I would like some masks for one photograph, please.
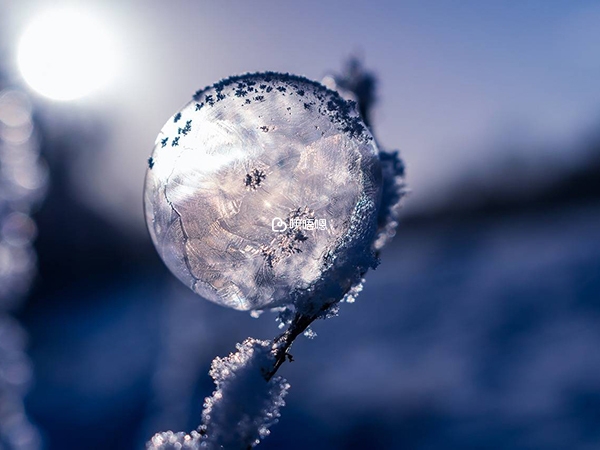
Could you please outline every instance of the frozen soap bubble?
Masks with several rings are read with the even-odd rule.
[[[241,310],[260,309],[321,299],[324,303],[338,301],[374,262],[373,247],[377,229],[377,217],[381,193],[381,170],[377,146],[355,109],[355,105],[317,83],[301,77],[272,73],[256,73],[227,79],[196,93],[192,101],[167,121],[157,139],[148,166],[144,192],[146,221],[154,244],[166,265],[182,282],[198,294],[218,304]]]

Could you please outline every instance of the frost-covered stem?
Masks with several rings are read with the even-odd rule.
[[[286,358],[291,360],[291,356],[288,352],[293,342],[316,318],[316,316],[309,316],[297,314],[294,318],[288,329],[274,340],[272,348],[273,354],[275,358],[275,363],[273,369],[264,375],[266,380],[269,381],[275,374],[281,365],[285,362]]]
[[[272,347],[272,351],[275,358],[275,363],[273,369],[264,375],[266,380],[269,381],[275,374],[279,368],[287,359],[292,360],[292,357],[289,351],[295,339],[309,327],[313,321],[322,316],[322,312],[328,310],[334,302],[325,304],[319,312],[315,314],[308,314],[296,313],[290,325],[286,331],[274,339]]]

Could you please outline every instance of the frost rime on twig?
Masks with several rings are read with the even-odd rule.
[[[199,430],[189,434],[168,432],[156,434],[146,446],[151,450],[192,449],[206,448],[211,449],[247,449],[255,446],[270,433],[269,429],[280,418],[280,408],[285,405],[284,398],[290,386],[284,378],[268,376],[275,364],[271,342],[248,338],[242,343],[237,345],[237,351],[224,358],[217,357],[213,360],[210,373],[216,384],[216,389],[211,397],[206,398],[202,415],[203,422]]]
[[[158,450],[178,450],[182,449],[189,450],[199,450],[201,448],[201,435],[196,431],[194,431],[189,434],[182,432],[176,432],[168,431],[155,434],[147,445],[147,449]]]
[[[274,363],[270,342],[248,338],[241,344],[237,344],[238,351],[225,358],[214,358],[210,373],[215,381],[217,388],[211,397],[206,398],[203,414],[203,428],[207,433],[207,442],[210,448],[221,446],[225,448],[239,449],[252,447],[269,434],[269,427],[278,421],[280,409],[285,403],[283,399],[290,386],[282,377],[272,377],[267,381],[267,375]]]

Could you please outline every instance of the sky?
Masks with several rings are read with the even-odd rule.
[[[427,1],[238,2],[206,1],[130,1],[102,0],[58,2],[0,0],[3,49],[15,82],[21,82],[17,68],[11,66],[19,36],[35,16],[60,4],[91,13],[105,24],[116,40],[117,77],[102,89],[79,101],[58,104],[31,94],[52,123],[66,128],[69,120],[89,128],[97,125],[105,135],[100,145],[82,150],[72,177],[83,200],[107,216],[136,230],[143,226],[141,195],[147,158],[162,124],[200,88],[233,74],[270,70],[288,72],[319,80],[332,71],[339,71],[347,57],[358,54],[379,79],[379,99],[374,118],[374,133],[385,148],[400,148],[406,163],[412,195],[406,207],[418,210],[438,201],[450,186],[512,158],[542,169],[549,161],[574,162],[579,141],[600,122],[600,4],[590,1],[463,2]]]

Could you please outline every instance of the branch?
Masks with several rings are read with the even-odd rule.
[[[296,313],[290,325],[286,331],[274,339],[272,346],[272,353],[275,359],[273,369],[263,374],[264,378],[268,381],[275,375],[279,368],[287,359],[292,360],[289,351],[295,339],[309,327],[313,321],[323,316],[323,312],[327,311],[335,302],[324,304],[318,312],[314,314],[308,314]]]

